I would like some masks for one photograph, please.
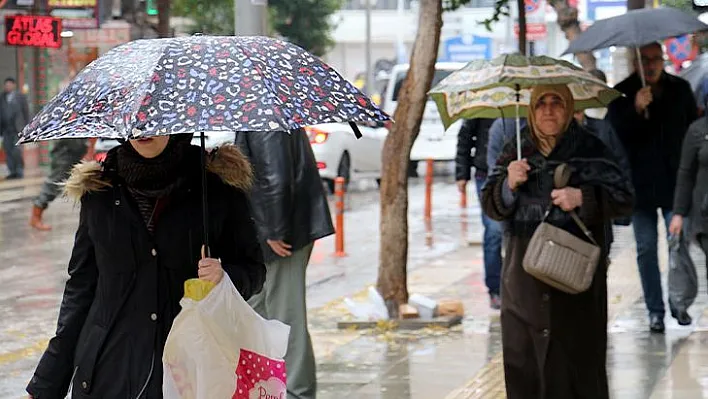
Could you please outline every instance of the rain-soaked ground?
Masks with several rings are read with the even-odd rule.
[[[347,197],[346,232],[346,257],[334,258],[334,238],[330,237],[317,242],[308,271],[310,323],[318,361],[318,398],[503,398],[503,376],[500,364],[500,338],[499,315],[488,308],[481,256],[479,212],[471,188],[467,215],[463,217],[459,205],[459,193],[449,177],[436,177],[433,193],[433,213],[432,234],[427,234],[423,216],[424,186],[414,179],[410,191],[410,237],[409,291],[437,298],[457,298],[464,302],[466,314],[463,324],[449,331],[430,329],[408,333],[395,332],[383,323],[377,330],[360,332],[336,329],[336,322],[349,317],[341,299],[348,296],[361,301],[365,300],[365,288],[375,282],[378,264],[378,192],[372,182],[356,183]],[[24,388],[48,339],[54,332],[58,305],[66,276],[66,262],[72,245],[77,212],[70,204],[60,201],[52,204],[46,219],[55,229],[47,233],[34,232],[27,227],[28,200],[4,202],[0,193],[0,359],[0,398],[22,398]],[[692,310],[694,326],[680,327],[667,315],[667,335],[651,335],[647,330],[645,313],[636,271],[633,239],[630,228],[618,229],[609,281],[610,342],[608,364],[613,398],[700,398],[708,394],[708,317],[701,317],[706,304],[705,267],[701,256],[696,256],[702,290]]]

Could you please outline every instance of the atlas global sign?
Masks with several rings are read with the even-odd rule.
[[[61,34],[62,24],[60,19],[48,16],[24,15],[14,15],[5,17],[5,44],[13,46],[35,47],[48,48],[60,48],[62,43],[61,40]]]

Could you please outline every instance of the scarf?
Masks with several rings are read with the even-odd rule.
[[[158,211],[158,200],[165,199],[184,182],[185,176],[190,173],[189,168],[194,166],[193,162],[184,162],[189,158],[198,156],[200,149],[190,145],[192,135],[171,135],[168,144],[161,154],[154,158],[143,158],[127,140],[108,154],[105,163],[108,169],[113,169],[120,179],[124,181],[130,194],[133,198],[144,221],[150,233],[153,233]]]
[[[567,85],[539,85],[532,88],[528,114],[533,140],[543,156],[548,156],[556,146],[560,138],[567,130],[573,118],[574,108],[574,100],[571,92]],[[565,107],[565,121],[560,134],[556,135],[548,135],[541,131],[535,118],[535,110],[538,104],[545,95],[554,95],[559,97],[562,101]]]

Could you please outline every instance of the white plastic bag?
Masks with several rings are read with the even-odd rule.
[[[270,397],[285,397],[285,364],[282,359],[286,352],[290,327],[278,321],[262,319],[240,295],[228,277],[224,276],[221,282],[217,285],[201,300],[190,299],[188,293],[180,302],[182,310],[175,319],[165,345],[163,357],[163,396],[167,399],[226,399],[257,398],[266,393]]]

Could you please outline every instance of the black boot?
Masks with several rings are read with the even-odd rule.
[[[650,331],[654,333],[664,333],[665,331],[665,325],[662,317],[658,315],[651,315],[650,318]]]

